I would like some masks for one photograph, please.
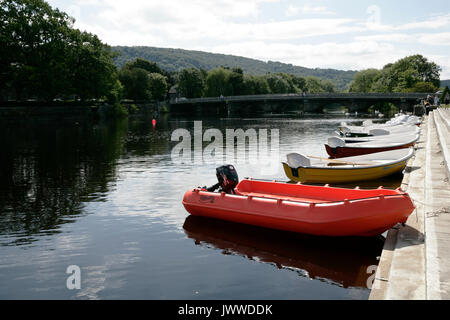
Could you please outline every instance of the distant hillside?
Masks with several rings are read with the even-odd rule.
[[[195,67],[210,70],[220,66],[229,67],[241,67],[246,74],[257,75],[280,72],[292,74],[305,77],[308,76],[314,76],[323,79],[328,79],[332,81],[338,90],[345,90],[353,79],[355,71],[344,71],[332,69],[313,69],[277,62],[268,62],[237,56],[178,49],[159,48],[151,47],[131,47],[117,46],[112,49],[120,53],[115,62],[117,66],[121,67],[127,62],[139,58],[143,58],[158,63],[159,66],[167,71],[178,71],[185,68]]]
[[[450,88],[450,80],[441,80],[441,84],[440,86],[444,88],[447,86],[449,86]]]

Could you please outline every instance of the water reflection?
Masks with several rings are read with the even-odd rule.
[[[57,232],[60,224],[74,221],[75,217],[83,214],[83,201],[100,200],[109,191],[110,185],[116,178],[116,161],[123,152],[123,139],[127,130],[126,120],[103,124],[81,123],[76,122],[60,123],[42,121],[28,122],[22,125],[4,124],[0,130],[0,143],[2,147],[0,158],[0,234],[13,234],[18,237],[14,243],[18,245],[34,241],[32,235],[40,233],[50,234]]]
[[[384,241],[383,237],[361,238],[327,238],[302,235],[250,226],[219,220],[193,216],[189,216],[186,220],[183,227],[188,237],[194,240],[196,245],[206,246],[221,250],[223,254],[230,254],[242,256],[248,259],[275,265],[279,269],[287,269],[297,271],[299,275],[332,283],[346,288],[351,287],[367,288],[367,279],[371,275],[367,273],[367,267],[379,264],[376,258],[382,249]]]
[[[365,286],[366,266],[375,264],[382,247],[374,240],[348,242],[323,240],[229,224],[222,222],[206,223],[190,218],[181,203],[184,192],[192,187],[215,184],[215,168],[223,163],[208,160],[201,163],[175,164],[171,158],[171,151],[176,142],[170,142],[173,130],[184,128],[192,133],[195,118],[171,118],[166,116],[158,119],[155,127],[150,118],[140,117],[100,123],[64,120],[36,120],[17,123],[0,123],[0,219],[0,284],[0,297],[37,298],[41,294],[48,298],[160,298],[192,298],[193,287],[205,297],[244,299],[263,292],[265,298],[316,297],[342,298],[346,297],[367,298]],[[267,154],[259,160],[266,163],[273,157],[295,152],[326,156],[323,143],[342,119],[224,119],[211,118],[203,120],[203,129],[216,128],[225,133],[226,129],[280,129],[280,154]],[[235,164],[240,176],[287,181],[280,162],[277,173],[261,174],[260,167],[244,161]],[[299,278],[292,272],[280,272],[263,264],[254,265],[247,260],[225,256],[192,245],[192,238],[206,246],[245,256],[297,272],[304,277]],[[78,264],[84,271],[84,287],[80,292],[68,292],[65,286],[67,265]],[[224,274],[227,269],[235,270],[236,274]],[[374,183],[386,185],[389,180]],[[358,287],[343,291],[342,287]],[[329,286],[323,281],[338,284]],[[307,277],[321,281],[307,281]]]

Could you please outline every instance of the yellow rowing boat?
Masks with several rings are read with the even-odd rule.
[[[378,179],[384,177],[403,171],[408,161],[414,154],[414,148],[409,148],[376,153],[360,156],[336,159],[328,159],[311,156],[306,157],[295,153],[287,155],[287,162],[283,162],[284,172],[291,181],[306,183],[343,183],[370,180]]]

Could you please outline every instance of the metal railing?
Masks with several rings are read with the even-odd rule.
[[[188,99],[186,98],[176,98],[171,100],[171,104],[185,104],[233,101],[254,101],[277,100],[297,100],[320,99],[373,99],[377,100],[388,99],[392,100],[401,99],[413,100],[426,98],[430,93],[317,93],[311,94],[305,93],[307,94],[276,94],[254,95],[228,96],[197,98]]]

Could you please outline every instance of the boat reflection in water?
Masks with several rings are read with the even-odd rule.
[[[367,282],[373,271],[367,271],[369,266],[378,265],[377,257],[381,255],[384,242],[383,236],[367,238],[337,238],[317,237],[268,229],[225,221],[195,216],[188,216],[183,227],[188,237],[194,240],[196,245],[201,245],[218,249],[224,254],[229,254],[243,256],[251,260],[272,264],[281,269],[286,269],[298,272],[302,276],[327,282],[347,288],[352,287],[367,288]]]

